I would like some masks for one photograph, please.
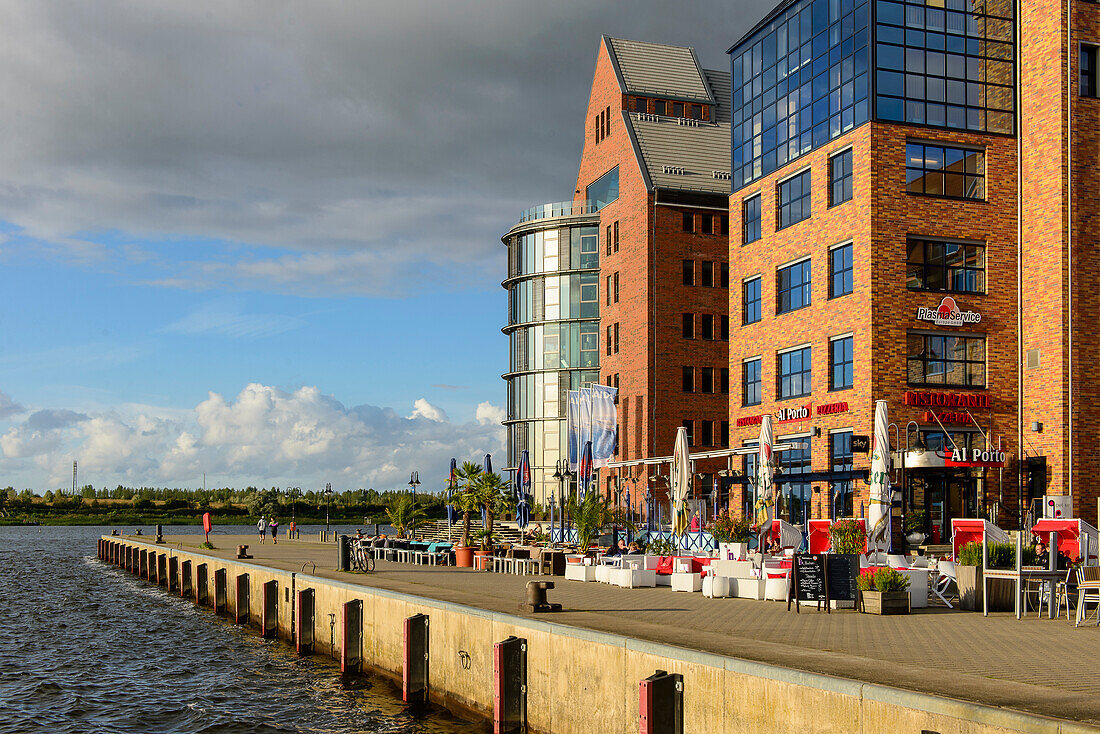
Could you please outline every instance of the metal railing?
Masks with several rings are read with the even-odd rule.
[[[522,213],[519,222],[522,223],[547,218],[592,214],[598,212],[598,207],[594,202],[586,200],[582,202],[567,201],[541,204],[529,208]]]

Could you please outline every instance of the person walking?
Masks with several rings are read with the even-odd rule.
[[[266,541],[266,534],[267,526],[265,518],[261,515],[257,523],[257,528],[261,544],[264,544]]]
[[[268,526],[270,530],[271,535],[273,542],[273,544],[277,544],[277,533],[279,524],[275,518],[271,516]]]

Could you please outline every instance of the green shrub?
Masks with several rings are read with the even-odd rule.
[[[892,568],[878,568],[873,571],[860,574],[857,580],[857,586],[861,591],[898,592],[908,590],[910,581],[907,576]]]
[[[750,521],[744,517],[734,518],[728,510],[719,514],[714,523],[707,528],[717,542],[747,542],[752,535]]]
[[[839,554],[859,554],[863,552],[866,538],[857,521],[850,519],[838,521],[832,524],[829,529],[832,552]]]
[[[924,533],[926,513],[922,510],[912,510],[905,517],[903,526],[905,534],[920,533]]]
[[[988,565],[992,568],[1014,568],[1016,561],[1016,547],[1014,543],[990,542],[988,546]],[[982,543],[973,540],[961,547],[956,561],[956,565],[969,566],[982,566]],[[1036,561],[1036,552],[1032,546],[1023,546],[1021,554],[1022,565],[1034,565]]]
[[[651,540],[647,546],[646,552],[651,555],[668,556],[675,555],[677,550],[671,541],[659,537]]]
[[[956,564],[962,566],[982,566],[982,547],[980,543],[971,541],[965,544],[960,549],[956,560]]]

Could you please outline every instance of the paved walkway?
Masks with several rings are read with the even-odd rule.
[[[875,616],[843,611],[826,614],[812,609],[787,612],[785,603],[735,599],[708,599],[699,594],[675,592],[668,588],[627,589],[555,578],[556,588],[549,593],[551,601],[563,604],[563,612],[552,615],[531,615],[518,611],[529,578],[461,569],[379,562],[373,574],[352,574],[332,570],[336,564],[336,545],[283,539],[276,545],[259,545],[255,536],[213,536],[220,550],[200,552],[232,559],[237,543],[248,543],[255,563],[298,572],[312,560],[305,570],[318,576],[517,615],[819,673],[892,686],[1100,725],[1100,629],[1093,624],[1077,628],[1064,620],[1029,617],[1018,621],[1012,613],[989,615],[932,608],[900,616]],[[168,544],[196,550],[202,536],[167,537]]]

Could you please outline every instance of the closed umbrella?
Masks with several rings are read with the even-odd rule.
[[[673,507],[673,517],[672,530],[675,535],[681,535],[688,530],[689,514],[686,500],[690,491],[691,479],[691,472],[689,450],[686,429],[681,426],[677,428],[670,473]]]
[[[487,453],[484,460],[484,473],[488,474],[492,473],[491,454]],[[482,521],[482,526],[483,528],[487,527],[487,508],[483,505],[481,509]]]
[[[758,551],[763,553],[772,528],[774,501],[774,471],[772,417],[766,414],[762,418],[759,442],[759,450],[754,508],[758,540]]]
[[[592,446],[591,441],[586,441],[584,446],[580,463],[578,469],[577,477],[578,483],[578,491],[582,501],[586,495],[590,485],[593,469]]]
[[[454,523],[456,514],[453,502],[453,495],[455,486],[457,467],[457,462],[455,458],[451,458],[450,473],[448,482],[447,501],[446,511],[449,526]]]
[[[891,468],[887,407],[886,400],[876,401],[870,474],[870,485],[868,513],[868,552],[881,551],[889,552],[891,544],[891,519],[892,493],[889,473]]]
[[[525,494],[530,491],[531,483],[531,471],[528,450],[524,449],[521,454],[520,462],[515,477],[515,489],[517,501],[523,499]]]

